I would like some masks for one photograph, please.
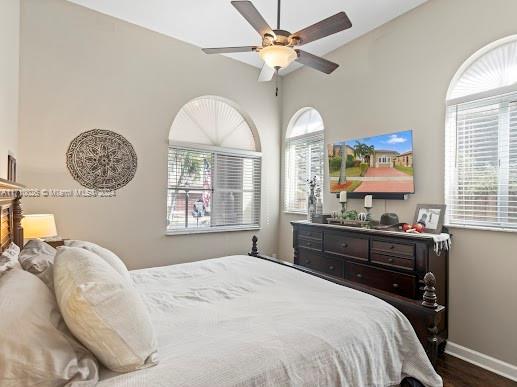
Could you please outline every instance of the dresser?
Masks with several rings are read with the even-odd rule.
[[[430,235],[408,234],[404,233],[325,224],[317,224],[304,221],[292,221],[293,234],[294,263],[328,275],[344,279],[385,291],[410,299],[421,300],[424,292],[424,277],[427,272],[432,272],[436,278],[436,291],[438,303],[446,307],[444,318],[438,327],[440,336],[444,348],[448,333],[448,251],[443,251],[438,255],[434,250],[434,239]]]

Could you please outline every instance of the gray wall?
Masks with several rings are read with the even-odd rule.
[[[19,84],[19,41],[20,19],[20,4],[19,0],[2,0],[0,3],[0,140],[0,178],[7,178],[7,158],[8,154],[16,156],[17,146],[18,116]]]
[[[416,203],[444,203],[444,140],[445,100],[450,81],[463,62],[484,45],[511,34],[517,34],[517,2],[513,0],[432,0],[425,4],[328,55],[342,66],[331,76],[327,77],[309,69],[298,70],[284,78],[283,119],[283,134],[290,117],[303,106],[314,106],[322,115],[326,128],[326,142],[407,129],[414,129],[415,175],[416,194],[407,201],[374,201],[376,216],[385,211],[396,212],[402,221],[412,221]],[[517,324],[517,291],[515,276],[517,272],[517,236],[513,233],[479,231],[453,229],[454,238],[450,261],[450,340],[458,344],[505,361],[517,365],[517,340],[514,335]],[[293,215],[282,214],[279,238],[279,250],[282,257],[288,259],[292,257],[290,220],[301,218]],[[329,194],[325,180],[325,207],[327,211],[338,210],[337,198]],[[352,206],[360,210],[362,202],[354,199]]]
[[[138,169],[134,180],[110,199],[44,198],[24,200],[25,213],[51,212],[55,214],[61,237],[91,240],[102,244],[120,254],[130,269],[154,266],[247,252],[250,247],[252,232],[235,232],[180,236],[165,236],[166,216],[167,151],[169,129],[176,114],[187,101],[202,95],[218,95],[234,101],[251,117],[258,129],[263,151],[264,184],[262,191],[262,229],[259,233],[262,249],[270,254],[276,252],[279,210],[280,130],[279,102],[274,97],[274,84],[258,84],[256,80],[259,70],[221,56],[206,56],[200,49],[165,36],[61,0],[23,0],[21,34],[20,181],[32,187],[45,188],[80,188],[66,169],[65,154],[70,141],[81,132],[95,128],[111,129],[125,136],[134,146],[138,156]]]

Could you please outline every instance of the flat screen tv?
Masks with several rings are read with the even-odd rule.
[[[405,194],[414,193],[412,130],[408,130],[383,135],[347,140],[327,145],[328,150],[330,192],[334,193],[345,191],[357,194],[350,197],[368,194]]]

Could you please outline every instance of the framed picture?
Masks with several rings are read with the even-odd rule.
[[[12,182],[16,182],[16,160],[13,156],[9,155],[8,156],[8,163],[7,180],[8,180]]]
[[[442,204],[418,204],[416,209],[413,223],[420,223],[425,227],[424,231],[428,233],[439,234],[442,230],[446,206]]]

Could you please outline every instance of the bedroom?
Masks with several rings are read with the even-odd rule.
[[[447,204],[445,194],[447,98],[456,77],[496,42],[517,35],[514,15],[517,4],[510,0],[475,0],[375,1],[373,8],[356,1],[327,1],[305,6],[286,0],[282,2],[282,28],[295,31],[344,10],[352,22],[352,28],[314,43],[306,49],[340,65],[329,76],[310,68],[287,69],[270,82],[257,82],[262,61],[256,53],[237,53],[231,57],[203,54],[201,47],[260,44],[257,34],[229,1],[201,1],[175,9],[176,2],[155,1],[145,8],[140,1],[128,1],[126,7],[115,1],[1,0],[0,22],[1,66],[0,178],[8,179],[8,154],[16,159],[16,180],[41,197],[22,197],[24,214],[53,214],[60,238],[91,241],[116,253],[130,270],[160,267],[248,253],[253,235],[258,235],[260,252],[293,263],[293,221],[306,220],[305,201],[291,212],[285,203],[290,200],[287,178],[288,137],[304,108],[314,108],[323,121],[324,145],[349,140],[413,129],[414,191],[406,200],[373,199],[372,217],[379,220],[383,213],[396,213],[401,221],[412,223],[418,203]],[[167,228],[170,205],[168,201],[169,141],[178,135],[185,143],[192,131],[172,131],[181,110],[200,97],[210,97],[204,107],[224,106],[226,117],[240,115],[249,129],[238,154],[248,160],[261,155],[260,196],[248,230],[197,233]],[[448,263],[448,336],[446,354],[463,360],[508,379],[517,380],[517,341],[514,334],[517,318],[515,279],[517,240],[511,230],[454,227],[446,222],[453,236]],[[56,191],[79,190],[83,196],[89,195],[68,169],[66,155],[72,140],[92,129],[107,129],[124,137],[133,147],[138,161],[133,179],[109,197],[57,197]],[[324,213],[341,212],[339,200],[328,188],[329,178],[325,153],[320,183]],[[190,202],[183,218],[194,228],[208,221],[209,211]],[[277,1],[253,1],[270,25],[276,24]],[[363,211],[363,199],[349,197],[348,208]],[[207,180],[200,178],[199,198],[204,203]],[[225,23],[211,20],[217,14]],[[498,383],[512,383],[499,378]]]

